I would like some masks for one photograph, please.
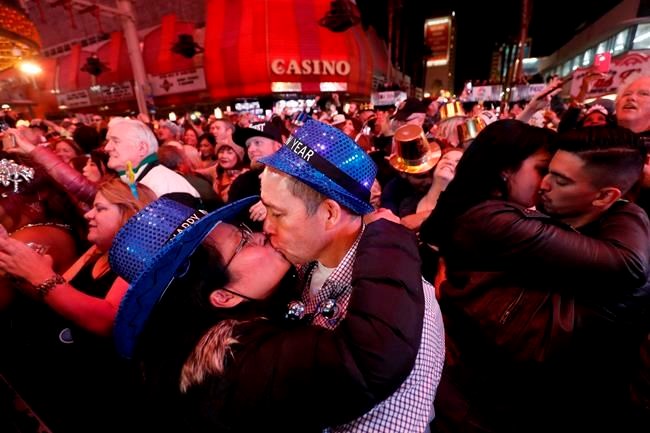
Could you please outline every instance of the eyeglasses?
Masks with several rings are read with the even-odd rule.
[[[241,235],[241,239],[236,248],[232,256],[226,263],[223,270],[227,270],[229,266],[233,260],[241,251],[245,246],[253,240],[254,233],[248,226],[241,222],[237,227]]]
[[[225,287],[222,287],[221,290],[222,290],[237,296],[251,302],[256,302],[261,300],[253,298],[242,294],[236,291],[229,289]]]
[[[241,239],[236,248],[233,254],[224,267],[224,271],[228,269],[229,266],[233,260],[241,251],[246,245],[252,242],[254,234],[252,230],[245,224],[242,223],[237,226],[237,228],[241,235]],[[220,289],[249,301],[258,301],[258,300],[247,296],[240,293],[224,287]]]

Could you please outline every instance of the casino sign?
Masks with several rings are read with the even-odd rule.
[[[272,2],[255,1],[212,0],[206,3],[206,14],[204,67],[208,91],[213,99],[227,99],[287,93],[318,94],[325,91],[344,91],[351,94],[369,97],[373,83],[386,74],[387,64],[387,51],[372,29],[365,30],[361,25],[355,25],[342,32],[335,32],[319,25],[319,20],[331,10],[331,0],[280,0]]]
[[[271,62],[271,69],[274,74],[279,75],[292,74],[299,75],[303,74],[324,75],[335,75],[346,76],[350,74],[351,64],[346,60],[334,61],[321,60],[317,59],[313,60],[307,59],[300,61],[294,59],[290,60],[276,59]]]

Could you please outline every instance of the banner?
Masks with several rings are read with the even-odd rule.
[[[466,100],[471,101],[496,101],[501,99],[502,85],[489,85],[487,86],[477,86],[473,87],[472,92],[467,95]]]
[[[147,75],[152,88],[154,96],[163,96],[173,94],[197,91],[205,90],[207,87],[203,68],[199,68],[192,70],[175,72],[159,75]]]
[[[650,74],[650,50],[642,51],[631,51],[612,59],[607,77],[598,79],[588,91],[585,98],[596,98],[608,94],[616,93],[620,87],[630,75],[638,73],[646,75]],[[570,91],[571,95],[575,96],[579,94],[584,78],[590,73],[594,71],[592,68],[578,68],[573,73]]]
[[[525,100],[527,101],[532,99],[534,95],[542,91],[546,86],[545,82],[540,84],[517,85],[511,88],[511,95],[510,100],[514,102],[515,101]]]
[[[503,90],[502,85],[498,85],[476,86],[473,88],[471,93],[466,96],[463,101],[501,101],[501,94]],[[540,92],[547,84],[540,84],[518,85],[512,87],[511,90],[510,101],[529,100],[536,94]]]
[[[403,101],[407,98],[406,92],[398,90],[394,91],[372,92],[371,95],[371,103],[375,106],[397,106],[397,104]]]

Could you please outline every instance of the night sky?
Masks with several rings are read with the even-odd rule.
[[[495,45],[518,38],[520,27],[522,0],[465,1],[435,0],[402,0],[401,21],[400,30],[407,38],[402,46],[406,56],[398,61],[402,68],[409,72],[414,82],[420,85],[419,71],[421,71],[423,43],[423,27],[425,18],[449,15],[452,10],[456,12],[457,34],[456,69],[456,91],[467,79],[489,79],[491,56]],[[532,39],[532,55],[538,57],[551,54],[565,43],[584,26],[591,23],[620,2],[619,0],[531,0],[532,16],[528,34]],[[388,0],[357,0],[364,24],[372,24],[383,38],[387,35],[388,9]],[[581,13],[571,13],[566,9],[570,6]]]

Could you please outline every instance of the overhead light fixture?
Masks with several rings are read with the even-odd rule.
[[[26,74],[31,75],[36,75],[41,73],[42,72],[42,68],[36,63],[32,61],[27,60],[19,63],[18,68],[19,66],[19,70]]]
[[[184,57],[189,58],[193,57],[197,54],[204,52],[204,49],[195,42],[192,35],[188,34],[179,34],[178,39],[172,48],[172,52],[176,53]]]
[[[333,0],[331,3],[331,8],[324,17],[319,20],[319,25],[320,25],[334,32],[343,32],[355,25],[360,23],[361,19],[354,7],[349,0]]]
[[[40,51],[41,45],[39,33],[35,24],[25,12],[25,1],[9,0],[0,1],[0,48],[0,72],[16,66],[19,61],[25,58],[30,58],[38,55]]]
[[[94,54],[87,58],[85,63],[81,70],[90,74],[94,76],[98,76],[102,73],[111,70],[102,62],[101,62],[97,55]]]

